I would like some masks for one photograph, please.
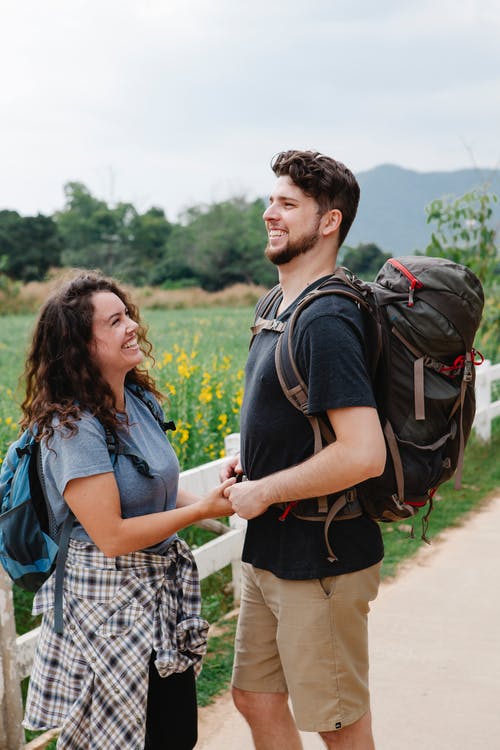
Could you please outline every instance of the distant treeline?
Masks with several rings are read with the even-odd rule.
[[[268,287],[277,282],[276,271],[264,256],[266,234],[262,216],[266,206],[261,198],[253,201],[238,197],[222,202],[189,208],[177,223],[169,222],[162,208],[153,207],[141,214],[131,203],[122,203],[112,206],[97,198],[81,182],[71,182],[65,185],[65,207],[53,215],[22,216],[11,210],[0,211],[0,272],[12,280],[24,282],[44,280],[49,269],[61,267],[87,267],[98,268],[136,286],[152,285],[170,287],[198,286],[208,291],[216,291],[237,283],[249,283]],[[353,271],[366,278],[372,277],[387,257],[376,245],[368,244],[343,251],[343,260]]]

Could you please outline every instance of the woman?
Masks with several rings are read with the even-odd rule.
[[[192,749],[197,740],[197,714],[195,680],[206,646],[207,623],[200,618],[199,586],[194,560],[188,547],[175,532],[201,519],[231,514],[231,506],[222,493],[228,481],[201,499],[178,488],[179,464],[160,424],[163,415],[156,399],[161,397],[142,362],[152,352],[137,310],[116,282],[95,272],[81,272],[55,292],[42,308],[26,365],[27,394],[23,404],[23,426],[35,429],[40,437],[42,474],[50,506],[52,528],[59,533],[70,511],[75,514],[64,573],[63,633],[54,632],[54,574],[36,594],[32,613],[44,615],[30,682],[24,725],[31,730],[62,726],[57,746],[62,750],[91,748],[156,750],[161,748]]]

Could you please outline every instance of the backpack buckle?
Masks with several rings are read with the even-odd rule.
[[[473,374],[473,363],[470,359],[466,359],[464,367],[464,372],[463,379],[465,382],[469,382],[472,380]]]

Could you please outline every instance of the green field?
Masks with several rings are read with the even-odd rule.
[[[249,327],[253,321],[253,309],[246,308],[178,310],[165,311],[147,310],[144,316],[154,348],[156,362],[152,371],[159,388],[170,398],[166,410],[177,425],[177,431],[170,436],[180,460],[183,470],[220,456],[225,435],[238,430],[239,411],[243,390],[243,371],[250,335]],[[17,435],[17,424],[20,414],[19,406],[23,396],[19,381],[24,365],[24,359],[34,321],[31,315],[1,316],[0,351],[0,458],[4,455],[7,445]]]

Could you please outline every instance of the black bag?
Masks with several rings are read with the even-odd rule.
[[[308,387],[297,367],[294,357],[293,334],[298,317],[304,309],[320,296],[338,294],[350,298],[366,312],[366,339],[374,391],[388,450],[385,470],[380,477],[368,480],[344,493],[340,506],[349,506],[355,495],[365,513],[379,521],[391,521],[410,517],[429,502],[429,513],[436,488],[456,472],[459,487],[464,449],[471,430],[475,412],[474,367],[483,360],[473,349],[473,341],[481,319],[484,297],[480,280],[466,267],[446,259],[415,256],[388,260],[378,274],[374,282],[364,282],[343,268],[336,269],[335,273],[302,299],[286,324],[266,318],[280,297],[279,286],[271,290],[258,304],[253,331],[254,335],[264,328],[281,334],[276,350],[276,368],[285,395],[309,420],[315,436],[315,452],[336,439],[328,422],[307,414]],[[338,520],[320,497],[323,510],[318,509],[310,516]],[[305,518],[299,507],[307,501],[290,504],[291,511]]]

